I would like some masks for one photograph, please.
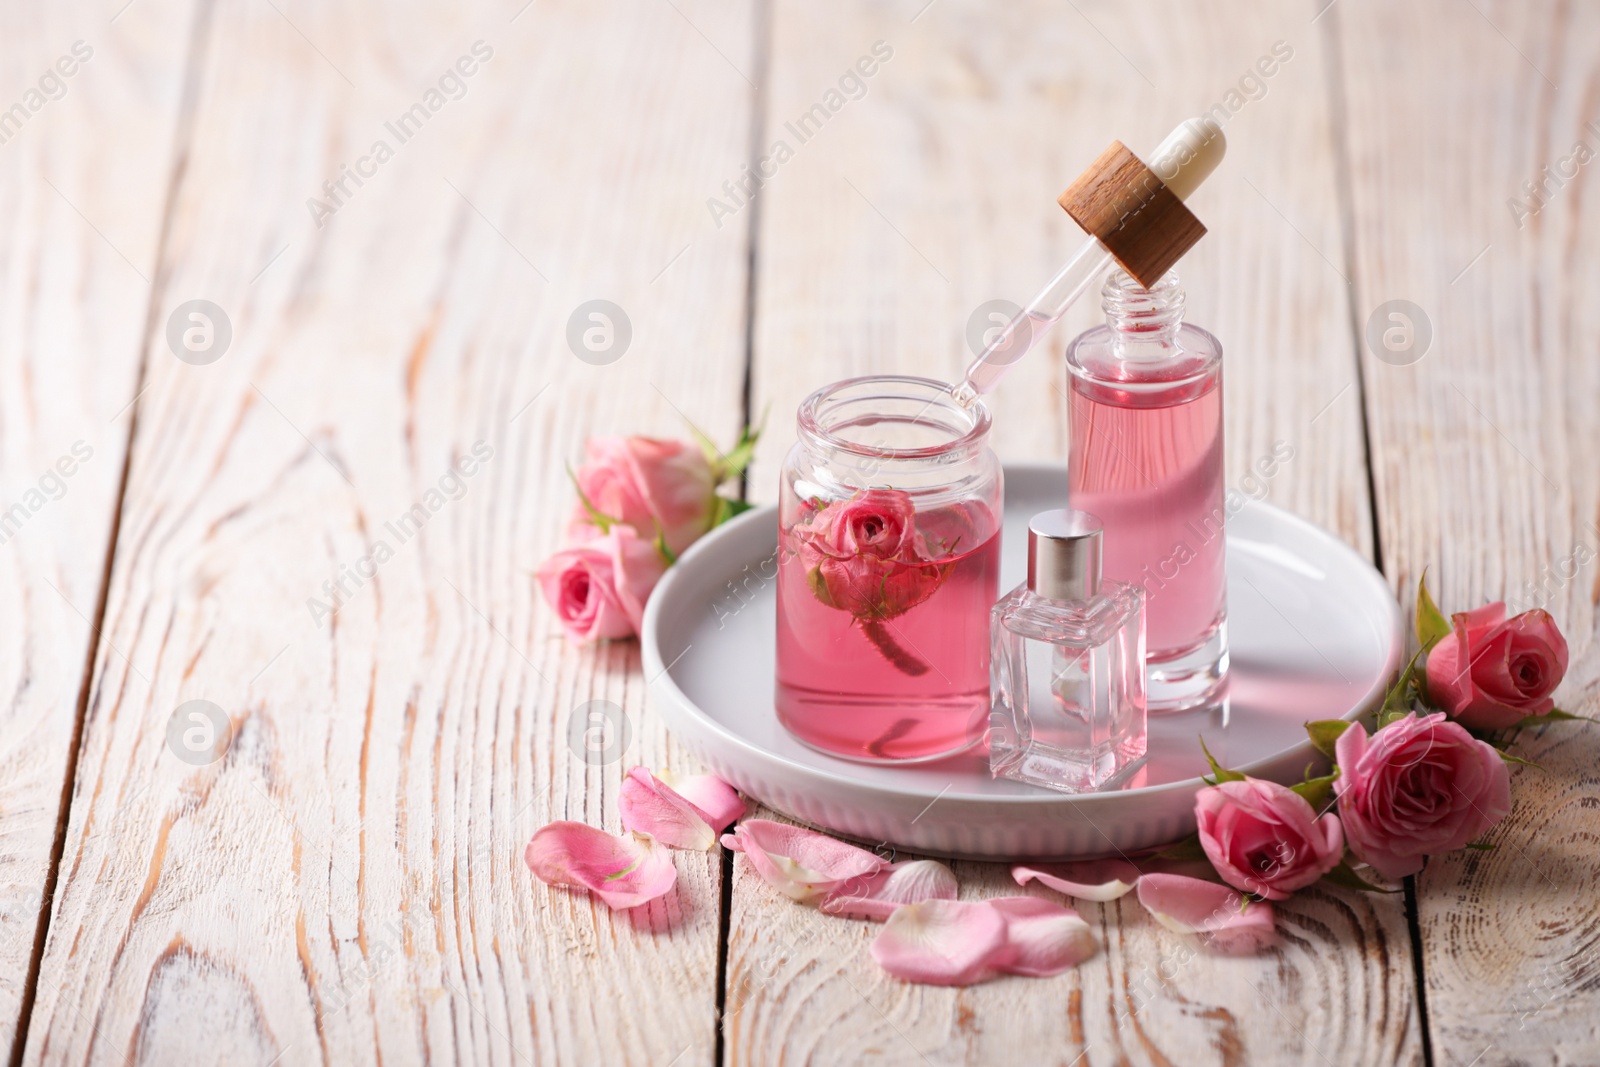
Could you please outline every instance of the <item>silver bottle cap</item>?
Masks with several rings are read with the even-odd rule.
[[[1027,583],[1032,593],[1051,600],[1066,601],[1086,600],[1096,595],[1101,586],[1103,525],[1098,518],[1086,512],[1058,509],[1038,513],[1030,519],[1029,530]]]

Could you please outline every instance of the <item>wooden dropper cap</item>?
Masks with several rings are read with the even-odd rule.
[[[1225,142],[1219,125],[1191,118],[1174,130],[1153,153],[1154,166],[1148,166],[1117,140],[1064,191],[1057,202],[1086,232],[1097,238],[1140,285],[1150,289],[1207,231],[1182,201],[1213,171],[1225,152]]]

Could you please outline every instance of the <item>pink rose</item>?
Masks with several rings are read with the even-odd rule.
[[[846,500],[831,502],[817,511],[809,523],[795,528],[808,569],[823,558],[846,559],[865,556],[880,559],[911,561],[919,559],[913,503],[909,494],[899,490],[865,489]]]
[[[1526,717],[1547,714],[1554,706],[1553,693],[1566,673],[1569,647],[1549,613],[1535,609],[1506,620],[1504,602],[1497,602],[1475,610],[1453,615],[1453,630],[1434,646],[1427,658],[1428,691],[1433,701],[1455,720],[1470,728],[1492,730],[1507,728]]]
[[[605,536],[559,552],[545,561],[535,572],[547,601],[556,612],[569,637],[578,642],[631,636],[640,630],[645,601],[665,570],[666,563],[653,543],[643,539],[628,526],[617,525]]]
[[[672,553],[679,554],[710,528],[716,515],[716,476],[704,454],[696,447],[677,441],[632,436],[589,439],[586,446],[587,461],[575,471],[579,491],[600,514],[625,522],[646,541],[654,541],[659,533]],[[575,541],[589,540],[599,533],[580,501],[570,521],[568,534]]]
[[[1345,833],[1355,854],[1391,880],[1415,873],[1423,867],[1423,857],[1462,848],[1499,822],[1510,810],[1508,769],[1496,750],[1438,712],[1420,718],[1413,714],[1392,723],[1369,738],[1360,723],[1347,728],[1336,743],[1336,759],[1341,772],[1335,783]]]
[[[1342,860],[1344,842],[1339,818],[1329,814],[1319,817],[1306,800],[1288,788],[1270,781],[1248,779],[1229,781],[1201,790],[1195,802],[1199,836],[1205,853],[1220,876],[1234,888],[1278,901],[1321,878]]]
[[[864,621],[880,621],[895,618],[931,597],[942,581],[941,569],[926,558],[926,547],[916,529],[912,499],[904,491],[867,489],[846,500],[832,502],[813,512],[809,522],[797,523],[791,533],[813,591],[820,601]]]

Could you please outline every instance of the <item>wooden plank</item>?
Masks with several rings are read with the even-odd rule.
[[[1559,703],[1576,714],[1596,714],[1596,548],[1600,484],[1590,452],[1600,391],[1600,311],[1594,163],[1573,158],[1576,144],[1600,154],[1600,14],[1591,5],[1392,5],[1355,0],[1334,9],[1348,122],[1358,326],[1386,300],[1412,300],[1431,322],[1433,346],[1417,363],[1365,357],[1379,522],[1389,576],[1407,598],[1425,567],[1439,603],[1459,610],[1504,597],[1514,610],[1543,606],[1557,618],[1570,642],[1571,669]],[[1593,887],[1600,873],[1592,836],[1600,733],[1576,724],[1549,727],[1524,742],[1522,754],[1542,767],[1513,767],[1513,813],[1491,837],[1496,849],[1434,862],[1417,881],[1428,1016],[1437,1063],[1580,1063],[1600,1060],[1592,930],[1600,919]],[[1523,186],[1557,174],[1535,201]]]
[[[784,164],[763,191],[754,387],[757,405],[772,403],[775,425],[754,471],[752,494],[770,499],[793,405],[828,378],[887,370],[955,377],[970,356],[961,332],[974,308],[995,297],[1023,301],[1082,240],[1053,199],[1113,137],[1148,149],[1182,117],[1230,99],[1228,161],[1191,205],[1211,231],[1183,264],[1193,320],[1215,330],[1227,348],[1228,483],[1242,487],[1255,462],[1282,441],[1296,453],[1263,487],[1268,497],[1338,532],[1364,552],[1372,551],[1355,363],[1351,351],[1324,54],[1308,9],[1256,3],[1165,4],[1133,14],[1107,5],[945,3],[859,4],[822,20],[797,3],[776,4],[768,139],[803,112],[879,39],[894,49],[859,100],[849,101]],[[1260,959],[1228,960],[1194,954],[1194,945],[1156,926],[1135,902],[1082,908],[1102,946],[1097,958],[1050,981],[1009,979],[961,991],[907,986],[880,973],[865,952],[875,929],[822,916],[779,897],[737,863],[728,962],[727,1044],[730,1062],[879,1062],[1248,1063],[1415,1063],[1422,1059],[1409,936],[1400,900],[1309,891],[1281,909],[1282,947]],[[1048,344],[1015,371],[994,397],[997,446],[1005,458],[1065,458],[1065,405],[1059,357],[1067,340],[1101,314],[1081,305]],[[1002,866],[959,863],[965,897],[1018,893]],[[1239,81],[1281,39],[1293,55],[1242,93]]]
[[[192,5],[186,0],[153,0],[114,24],[100,4],[7,5],[0,13],[0,213],[7,221],[0,250],[0,541],[0,606],[7,621],[0,650],[0,841],[0,1056],[10,1060],[27,1000],[27,984],[47,908],[51,851],[58,832],[116,509],[145,322],[171,171]]]
[[[633,1063],[705,1062],[713,1049],[721,866],[715,856],[680,855],[678,889],[650,909],[625,914],[534,882],[521,857],[532,830],[555,817],[617,827],[616,790],[629,763],[678,764],[681,758],[644,706],[637,647],[624,643],[570,653],[535,591],[529,571],[558,544],[572,498],[563,468],[589,432],[683,434],[678,409],[723,439],[741,420],[747,236],[737,223],[714,226],[704,200],[745,161],[751,108],[749,14],[707,1],[436,5],[394,21],[385,5],[221,0],[199,53],[200,101],[157,301],[162,322],[183,300],[213,300],[231,322],[230,346],[205,367],[174,359],[162,330],[153,331],[102,643],[94,674],[58,898],[27,1048],[28,1061]],[[603,366],[580,360],[567,345],[569,316],[591,299],[611,299],[631,318],[632,344]],[[568,728],[588,701],[611,701],[629,721],[632,742],[600,757],[580,757]],[[189,760],[178,707],[197,699],[220,707],[230,745],[211,763]],[[333,581],[344,583],[336,614],[316,611]],[[358,170],[336,199],[323,187]]]

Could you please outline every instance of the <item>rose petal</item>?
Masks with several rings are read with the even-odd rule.
[[[759,875],[770,885],[795,900],[811,899],[850,879],[874,873],[885,865],[884,861],[872,853],[823,834],[800,827],[761,819],[740,821],[732,835],[723,835],[723,843],[732,850],[744,852]]]
[[[929,899],[956,899],[959,886],[952,871],[944,864],[931,860],[913,860],[892,864],[875,873],[851,879],[835,887],[821,902],[820,910],[829,914],[882,922],[899,907]]]
[[[746,805],[732,786],[721,779],[709,774],[684,776],[678,776],[669,771],[662,771],[658,778],[695,808],[713,830],[719,833],[747,812]]]
[[[525,860],[535,876],[545,883],[586,888],[613,909],[628,909],[644,904],[671,891],[677,874],[668,854],[632,836],[619,837],[578,822],[558,821],[539,829],[530,840],[525,851]]]
[[[1274,939],[1273,913],[1270,905],[1264,902],[1245,903],[1245,898],[1228,886],[1176,874],[1146,874],[1138,882],[1138,899],[1160,924],[1177,932],[1201,934],[1209,945],[1224,955],[1251,955],[1270,945]]]
[[[1102,903],[1117,899],[1133,889],[1140,876],[1140,870],[1129,861],[1118,859],[1103,859],[1069,863],[1013,867],[1011,873],[1018,885],[1025,885],[1034,880],[1066,896]]]
[[[643,767],[639,766],[631,769],[622,784],[619,800],[619,807],[624,828],[637,833],[648,834],[669,847],[703,851],[711,849],[717,843],[717,833],[698,808]]]
[[[912,983],[963,987],[997,975],[997,964],[1013,951],[1007,940],[1008,921],[989,901],[968,902],[934,899],[899,907],[890,916],[869,949],[874,959],[889,973]]]
[[[1096,947],[1089,925],[1072,909],[1051,901],[1030,897],[995,898],[986,902],[1006,920],[1008,952],[1000,968],[1007,973],[1033,977],[1045,977],[1061,973],[1093,955]]]

